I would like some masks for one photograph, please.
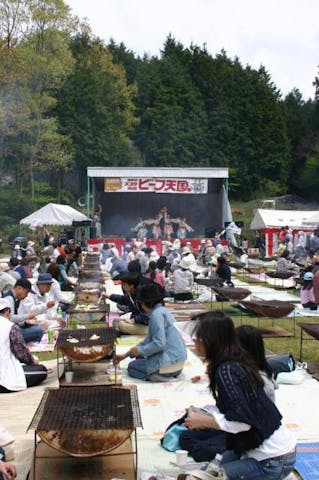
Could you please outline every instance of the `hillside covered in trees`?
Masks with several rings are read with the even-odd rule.
[[[296,88],[283,98],[264,65],[257,70],[241,63],[240,58],[230,58],[224,50],[212,56],[204,46],[179,44],[172,35],[167,38],[158,56],[137,56],[124,45],[111,41],[107,44],[92,34],[88,25],[73,16],[63,0],[0,0],[0,219],[2,231],[8,230],[30,211],[48,201],[74,204],[86,190],[86,166],[230,167],[230,198],[248,201],[257,197],[295,193],[312,200],[319,198],[319,78],[312,79],[317,92],[314,100],[305,100]]]

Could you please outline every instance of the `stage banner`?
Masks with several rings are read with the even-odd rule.
[[[136,192],[169,193],[194,194],[207,194],[208,190],[208,179],[190,178],[127,178],[119,177],[117,178],[104,178],[104,192]]]

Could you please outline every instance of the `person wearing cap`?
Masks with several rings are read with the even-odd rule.
[[[37,315],[48,314],[50,310],[56,305],[56,302],[48,297],[47,295],[51,288],[53,282],[52,275],[48,273],[40,273],[36,283],[33,287],[32,292],[20,303],[18,313],[25,313],[31,311]]]
[[[142,286],[139,292],[139,299],[143,309],[147,314],[149,318],[149,326],[148,333],[144,340],[137,345],[133,347],[124,354],[115,356],[114,361],[115,365],[127,357],[136,358],[128,364],[128,372],[129,376],[142,380],[157,382],[170,381],[170,379],[178,377],[182,370],[187,356],[186,348],[182,337],[180,333],[174,325],[175,320],[171,313],[163,304],[164,293],[160,286],[152,284]]]
[[[7,298],[11,310],[10,321],[16,324],[20,327],[23,338],[26,343],[31,342],[40,342],[44,331],[36,322],[36,311],[32,310],[31,308],[24,311],[20,311],[20,305],[29,294],[33,294],[31,283],[26,279],[18,279],[15,284],[14,287],[4,294],[3,297]]]
[[[8,273],[7,273],[10,267],[7,263],[0,263],[0,294],[3,294],[10,290],[15,284],[16,280],[13,276]]]
[[[192,293],[194,277],[192,272],[189,270],[194,263],[191,258],[187,255],[182,258],[177,269],[173,273],[173,279],[174,289],[173,296],[175,301],[189,301],[193,299],[193,293]]]
[[[37,385],[47,378],[47,371],[44,366],[38,365],[38,361],[30,352],[26,346],[19,327],[10,321],[11,305],[9,297],[0,299],[0,393],[5,393],[23,390],[29,387]]]
[[[314,276],[312,272],[308,271],[304,273],[303,278],[303,282],[300,291],[300,301],[303,307],[306,308],[310,308],[311,310],[315,310],[317,309],[317,305],[314,294],[313,283]]]

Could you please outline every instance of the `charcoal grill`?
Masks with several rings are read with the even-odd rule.
[[[77,287],[83,289],[93,289],[98,288],[100,287],[100,283],[99,279],[92,280],[88,280],[82,279],[84,280],[79,280],[77,283]]]
[[[85,256],[84,259],[84,264],[91,265],[100,265],[100,259],[99,255],[94,255],[96,256]]]
[[[80,363],[83,362],[88,363],[97,361],[109,355],[113,352],[116,338],[117,338],[117,331],[112,328],[100,327],[102,328],[78,329],[69,329],[61,330],[56,342],[56,348],[68,357]]]
[[[227,299],[233,301],[239,301],[245,298],[252,293],[251,292],[251,291],[247,289],[238,287],[213,287],[213,289],[217,294],[221,295]]]
[[[218,277],[216,278],[196,278],[195,277],[194,282],[200,285],[205,286],[209,288],[219,285],[223,283],[223,279],[222,279]]]
[[[28,429],[35,432],[34,438],[35,444],[33,462],[34,479],[36,470],[36,460],[41,457],[37,455],[37,434],[45,444],[61,453],[74,457],[92,457],[100,455],[135,455],[135,465],[137,465],[137,447],[136,428],[142,426],[136,385],[123,387],[73,387],[66,389],[62,388],[58,389],[50,388],[45,391]],[[131,438],[131,451],[117,453],[113,451],[125,442]],[[132,434],[134,434],[134,443],[132,439]]]
[[[272,271],[266,271],[265,273],[268,277],[272,278],[283,279],[288,279],[295,275],[295,273],[291,271],[284,272]]]
[[[105,317],[109,317],[110,305],[105,303],[97,304],[99,303],[89,303],[79,302],[81,303],[71,304],[67,311],[70,317],[70,320],[85,324],[97,322],[105,319]]]
[[[98,301],[101,295],[102,289],[98,283],[96,287],[90,288],[83,288],[79,286],[74,289],[75,299],[74,301],[77,303],[84,302],[93,302],[93,303]]]
[[[79,275],[79,279],[83,279],[86,281],[98,281],[102,282],[104,277],[100,270],[92,269],[88,269],[80,271]]]
[[[258,265],[259,266],[255,265],[257,266],[244,267],[244,270],[251,274],[259,274],[263,273],[265,269],[264,266]]]
[[[252,301],[242,300],[241,303],[244,307],[253,312],[259,315],[272,318],[279,318],[287,315],[294,310],[294,305],[290,302],[275,300],[268,300]]]

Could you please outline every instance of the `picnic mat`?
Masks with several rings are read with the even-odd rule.
[[[295,469],[301,476],[303,480],[319,480],[319,443],[317,442],[315,443],[297,443],[297,458],[296,462]]]

